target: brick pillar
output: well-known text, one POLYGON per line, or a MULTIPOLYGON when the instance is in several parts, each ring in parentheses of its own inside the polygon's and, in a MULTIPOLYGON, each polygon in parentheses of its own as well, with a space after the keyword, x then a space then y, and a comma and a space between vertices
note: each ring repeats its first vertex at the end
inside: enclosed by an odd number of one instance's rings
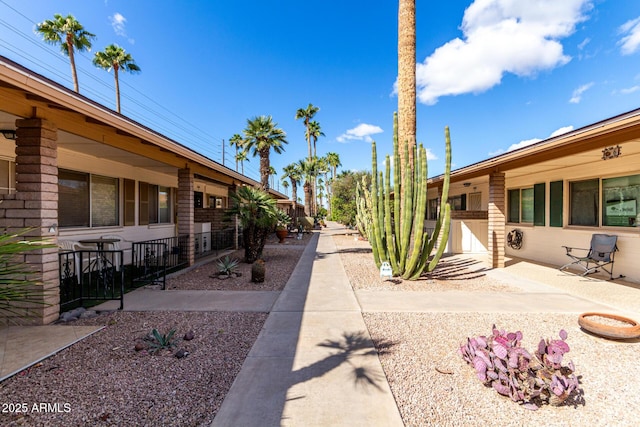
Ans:
POLYGON ((488 241, 490 261, 493 268, 504 268, 505 264, 504 255, 505 257, 505 214, 506 210, 505 195, 505 173, 492 173, 489 178, 489 195, 488 218, 488 241))
POLYGON ((188 261, 188 265, 193 265, 195 261, 194 234, 194 175, 190 169, 186 168, 178 170, 178 210, 177 214, 178 222, 178 235, 181 236, 185 235, 188 236, 187 242, 186 255, 188 261))
MULTIPOLYGON (((13 209, 7 209, 5 213, 7 221, 14 230, 23 227, 33 227, 27 236, 39 238, 52 238, 49 228, 58 222, 58 179, 57 156, 57 129, 54 124, 42 119, 22 119, 16 121, 17 130, 16 149, 16 191, 13 209)), ((38 324, 47 324, 59 319, 59 289, 58 251, 56 247, 27 252, 23 259, 34 271, 32 278, 45 291, 40 298, 44 304, 36 304, 31 312, 34 316, 24 319, 23 323, 38 324)))

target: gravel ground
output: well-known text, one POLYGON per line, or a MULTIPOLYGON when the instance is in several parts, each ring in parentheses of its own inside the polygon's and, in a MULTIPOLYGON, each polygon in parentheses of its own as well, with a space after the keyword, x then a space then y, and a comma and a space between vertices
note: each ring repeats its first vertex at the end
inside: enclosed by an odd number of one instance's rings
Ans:
MULTIPOLYGON (((36 365, 0 383, 0 403, 27 403, 29 410, 27 414, 0 413, 0 426, 207 426, 211 424, 269 313, 190 312, 114 312, 102 314, 96 318, 76 320, 73 325, 105 325, 103 329, 36 365), (146 350, 135 351, 136 343, 146 343, 144 339, 155 327, 162 335, 175 328, 176 347, 153 354, 146 350), (55 404, 60 412, 39 413, 32 410, 32 404, 41 402, 55 404), (190 354, 182 358, 175 358, 175 352, 182 348, 190 354), (193 330, 194 340, 183 340, 184 335, 193 330)), ((288 239, 281 245, 271 238, 264 251, 266 266, 266 281, 262 284, 251 283, 250 265, 241 262, 239 269, 243 273, 240 278, 224 280, 208 277, 217 271, 214 261, 175 276, 167 281, 168 289, 282 290, 312 235, 308 234, 302 240, 288 239)), ((241 259, 243 252, 233 254, 241 259)))
POLYGON ((244 250, 236 251, 228 255, 230 259, 236 259, 240 260, 237 271, 241 273, 241 277, 234 277, 223 279, 218 278, 218 265, 213 261, 191 269, 184 273, 173 276, 167 279, 166 285, 167 289, 184 290, 243 290, 278 291, 282 290, 288 280, 312 235, 310 233, 304 235, 302 240, 297 240, 293 238, 287 238, 283 244, 278 244, 276 239, 270 238, 267 242, 263 251, 263 259, 265 263, 265 281, 261 283, 251 283, 251 271, 252 265, 242 262, 244 255, 244 250))
MULTIPOLYGON (((636 426, 640 402, 638 353, 640 341, 618 342, 598 338, 579 330, 575 314, 441 313, 363 313, 364 319, 375 344, 390 343, 379 356, 406 426, 546 425, 551 426, 636 426), (568 343, 571 348, 565 359, 574 361, 582 392, 562 407, 544 406, 536 412, 529 411, 481 384, 470 367, 455 352, 467 337, 490 334, 493 323, 502 329, 523 331, 523 345, 532 351, 541 337, 555 338, 561 328, 569 332, 568 343)), ((77 321, 77 325, 107 325, 104 329, 24 372, 0 383, 1 402, 43 402, 69 404, 69 413, 30 413, 25 416, 0 414, 0 425, 155 425, 197 426, 210 424, 267 317, 267 313, 131 313, 123 312, 77 321), (164 350, 155 355, 133 349, 154 327, 164 333, 175 327, 178 347, 189 351, 189 355, 181 359, 174 357, 174 351, 164 350), (183 341, 182 336, 192 329, 196 337, 191 341, 183 341)), ((354 241, 353 236, 334 236, 343 264, 354 289, 422 291, 456 290, 514 292, 518 288, 485 276, 481 263, 445 259, 433 274, 417 282, 381 281, 376 272, 367 242, 354 241)), ((238 283, 209 278, 213 272, 208 264, 171 279, 168 284, 176 289, 264 289, 251 286, 250 273, 243 274, 238 283)), ((287 278, 297 262, 310 235, 302 242, 287 239, 287 248, 269 245, 265 250, 268 289, 281 289, 286 280, 269 277, 274 271, 289 267, 287 278)))
POLYGON ((364 313, 364 318, 374 343, 391 341, 395 345, 379 356, 406 426, 533 426, 638 426, 638 416, 636 408, 640 407, 640 394, 637 380, 640 376, 638 357, 640 342, 624 343, 597 338, 580 330, 575 315, 563 314, 408 313, 364 313), (490 335, 493 323, 500 329, 523 331, 523 346, 532 352, 541 338, 557 338, 559 330, 564 328, 569 334, 567 341, 571 350, 565 356, 565 363, 572 359, 581 383, 582 395, 575 396, 570 403, 557 407, 545 405, 536 411, 530 411, 484 386, 476 377, 473 369, 457 355, 457 349, 469 336, 490 335))
POLYGON ((33 404, 42 402, 59 405, 60 412, 41 413, 30 411, 26 414, 0 414, 0 426, 191 426, 210 425, 267 317, 267 313, 242 313, 162 312, 154 313, 116 312, 91 319, 77 320, 75 325, 106 325, 105 328, 23 372, 16 375, 0 384, 0 402, 33 404), (177 348, 151 354, 145 350, 136 352, 135 347, 154 327, 163 334, 174 328, 177 348), (180 360, 173 355, 180 348, 190 353, 180 360), (188 331, 194 331, 195 339, 188 341, 182 339, 188 331))
POLYGON ((484 264, 479 261, 471 259, 462 260, 442 258, 434 271, 418 280, 411 281, 394 278, 390 280, 380 280, 379 269, 375 266, 369 241, 358 240, 352 235, 334 235, 333 238, 354 290, 387 290, 410 291, 472 291, 519 292, 519 288, 486 276, 484 264))

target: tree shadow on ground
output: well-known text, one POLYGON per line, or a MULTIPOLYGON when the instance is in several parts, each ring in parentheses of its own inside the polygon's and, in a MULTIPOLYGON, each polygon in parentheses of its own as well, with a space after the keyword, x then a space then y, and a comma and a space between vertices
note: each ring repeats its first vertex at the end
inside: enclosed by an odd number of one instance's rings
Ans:
POLYGON ((486 276, 485 272, 490 270, 481 261, 473 259, 452 259, 450 260, 440 260, 435 269, 429 273, 423 274, 423 278, 439 280, 443 281, 450 280, 471 280, 486 276))
POLYGON ((366 389, 371 388, 382 391, 380 384, 386 381, 384 375, 365 366, 354 359, 358 357, 376 356, 386 354, 391 352, 396 343, 391 341, 383 340, 375 346, 364 330, 351 333, 345 332, 339 340, 328 339, 316 345, 328 349, 335 350, 335 352, 314 363, 294 371, 291 386, 320 377, 346 363, 351 366, 351 377, 355 386, 366 389))

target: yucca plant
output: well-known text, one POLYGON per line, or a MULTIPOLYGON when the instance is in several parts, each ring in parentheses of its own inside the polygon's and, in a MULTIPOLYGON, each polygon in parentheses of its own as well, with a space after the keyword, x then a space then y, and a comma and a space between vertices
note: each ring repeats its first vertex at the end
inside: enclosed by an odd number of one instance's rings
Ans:
POLYGON ((23 255, 27 252, 56 247, 52 242, 38 238, 24 237, 33 229, 23 229, 12 233, 5 233, 0 235, 0 316, 5 319, 18 318, 28 318, 34 314, 30 311, 37 307, 42 307, 47 305, 44 298, 46 293, 40 282, 33 278, 35 271, 28 264, 23 261, 23 255))

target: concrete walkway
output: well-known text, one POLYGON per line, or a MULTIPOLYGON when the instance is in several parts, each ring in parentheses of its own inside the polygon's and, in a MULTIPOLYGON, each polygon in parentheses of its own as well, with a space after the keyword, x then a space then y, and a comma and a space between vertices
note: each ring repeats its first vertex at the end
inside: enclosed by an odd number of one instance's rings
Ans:
POLYGON ((331 235, 324 231, 308 244, 292 276, 276 302, 259 336, 214 421, 212 426, 317 426, 321 425, 370 426, 374 425, 403 426, 402 420, 361 314, 361 308, 348 281, 331 235))

